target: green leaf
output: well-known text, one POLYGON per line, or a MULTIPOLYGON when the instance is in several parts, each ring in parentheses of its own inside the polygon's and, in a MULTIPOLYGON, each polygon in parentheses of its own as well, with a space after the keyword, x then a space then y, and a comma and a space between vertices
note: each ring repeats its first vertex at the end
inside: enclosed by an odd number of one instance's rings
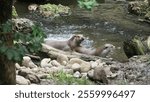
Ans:
POLYGON ((13 55, 15 51, 9 48, 6 52, 6 55, 9 60, 12 60, 13 56, 13 55))
POLYGON ((0 53, 2 53, 7 52, 5 51, 9 48, 7 46, 3 45, 0 47, 0 53))

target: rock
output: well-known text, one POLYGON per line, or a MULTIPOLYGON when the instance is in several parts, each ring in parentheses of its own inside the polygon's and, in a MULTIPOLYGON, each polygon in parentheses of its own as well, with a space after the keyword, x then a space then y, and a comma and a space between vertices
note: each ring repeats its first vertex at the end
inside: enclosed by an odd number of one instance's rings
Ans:
POLYGON ((89 79, 88 78, 87 73, 81 73, 81 78, 89 79))
POLYGON ((81 77, 81 73, 78 71, 77 71, 72 75, 76 78, 80 78, 81 77))
POLYGON ((29 74, 33 74, 32 70, 28 68, 26 69, 22 69, 18 71, 18 75, 20 75, 24 77, 28 75, 29 74))
POLYGON ((59 64, 56 60, 52 60, 51 63, 51 65, 57 67, 61 66, 60 63, 59 64))
POLYGON ((16 31, 26 33, 28 33, 32 31, 32 27, 34 24, 31 20, 24 18, 19 18, 15 19, 12 19, 13 25, 13 30, 16 31))
POLYGON ((100 67, 98 67, 94 69, 94 74, 93 79, 96 81, 106 84, 108 84, 108 81, 106 73, 104 69, 100 67))
POLYGON ((21 67, 18 63, 15 63, 16 70, 25 69, 27 68, 24 66, 21 67))
POLYGON ((97 67, 98 65, 98 63, 93 61, 90 62, 91 69, 93 69, 97 67))
POLYGON ((36 75, 41 79, 46 79, 49 74, 43 74, 45 73, 41 74, 36 75))
POLYGON ((116 3, 125 3, 127 1, 125 0, 116 0, 116 3))
POLYGON ((82 73, 87 72, 91 69, 90 67, 90 63, 82 63, 81 65, 81 69, 80 70, 82 73))
POLYGON ((32 61, 30 57, 26 56, 23 57, 22 65, 26 67, 32 68, 36 68, 37 67, 32 61))
POLYGON ((146 20, 150 20, 150 10, 149 10, 144 17, 146 20))
POLYGON ((90 78, 88 79, 93 79, 94 75, 94 69, 90 69, 92 70, 88 71, 87 76, 90 78))
POLYGON ((31 4, 28 6, 28 10, 34 12, 32 11, 36 11, 38 9, 38 5, 36 4, 31 4))
POLYGON ((101 61, 103 60, 99 59, 94 62, 98 63, 97 67, 98 66, 101 67, 107 64, 105 63, 107 62, 103 62, 101 61))
POLYGON ((16 84, 21 85, 30 85, 32 83, 27 79, 26 79, 23 77, 19 75, 17 75, 16 78, 16 84))
POLYGON ((35 68, 31 69, 32 72, 37 73, 39 72, 41 68, 35 68))
POLYGON ((145 14, 145 12, 148 6, 148 3, 147 3, 143 1, 131 1, 133 2, 129 2, 128 7, 128 11, 133 14, 137 15, 141 15, 145 14))
POLYGON ((48 68, 52 67, 51 62, 50 64, 51 59, 49 58, 44 58, 41 62, 41 64, 40 64, 42 68, 48 67, 48 68))
POLYGON ((58 84, 54 81, 56 80, 45 79, 41 79, 40 85, 56 85, 58 84))
POLYGON ((17 63, 15 63, 16 70, 22 69, 21 68, 21 66, 17 63))
POLYGON ((69 62, 68 64, 73 65, 71 64, 78 63, 81 67, 80 69, 81 73, 84 72, 88 72, 91 68, 90 67, 90 63, 82 60, 78 58, 72 58, 69 62))
POLYGON ((55 73, 59 72, 63 70, 61 67, 56 67, 54 66, 50 68, 48 73, 55 73))
POLYGON ((136 75, 130 74, 132 75, 126 75, 126 78, 130 81, 128 82, 132 82, 136 80, 136 75))
POLYGON ((40 79, 37 75, 33 74, 28 74, 25 78, 30 80, 31 83, 36 83, 36 84, 40 83, 40 79))
POLYGON ((107 78, 113 78, 117 77, 117 74, 116 73, 112 73, 112 72, 109 66, 108 66, 104 68, 104 70, 106 74, 107 78))
POLYGON ((63 69, 63 72, 69 74, 73 75, 74 72, 73 69, 63 69))
POLYGON ((49 18, 53 17, 62 16, 71 14, 70 13, 70 8, 66 6, 60 5, 62 4, 57 5, 53 4, 43 4, 45 5, 41 5, 40 4, 39 9, 37 9, 39 12, 41 16, 42 14, 42 16, 47 18, 48 16, 49 18))
POLYGON ((21 69, 23 70, 19 70, 18 75, 20 75, 27 79, 29 79, 31 83, 40 83, 40 79, 36 74, 31 71, 31 69, 21 69))
POLYGON ((78 63, 74 63, 73 65, 72 63, 71 69, 73 69, 74 73, 76 71, 80 71, 81 67, 78 63))
POLYGON ((68 62, 68 57, 66 55, 60 54, 59 56, 58 54, 57 60, 60 64, 66 66, 68 62))

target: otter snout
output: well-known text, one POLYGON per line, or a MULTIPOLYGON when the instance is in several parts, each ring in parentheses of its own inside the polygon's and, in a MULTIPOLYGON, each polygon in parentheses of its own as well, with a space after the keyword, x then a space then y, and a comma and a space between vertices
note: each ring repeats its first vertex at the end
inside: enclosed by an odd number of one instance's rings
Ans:
POLYGON ((81 41, 85 40, 84 36, 83 38, 82 36, 81 41))

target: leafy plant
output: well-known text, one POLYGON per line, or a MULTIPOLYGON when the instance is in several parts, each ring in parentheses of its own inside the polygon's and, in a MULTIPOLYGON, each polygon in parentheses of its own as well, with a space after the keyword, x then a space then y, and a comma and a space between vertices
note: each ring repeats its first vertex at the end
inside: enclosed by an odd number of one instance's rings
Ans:
POLYGON ((88 10, 92 10, 93 7, 98 5, 97 1, 95 0, 77 0, 78 4, 80 8, 84 8, 88 10))
MULTIPOLYGON (((13 46, 10 46, 6 43, 10 41, 6 41, 6 39, 1 38, 0 41, 0 54, 2 54, 6 56, 9 60, 12 60, 16 62, 20 62, 25 54, 28 53, 35 53, 39 51, 40 49, 41 51, 41 43, 43 42, 45 35, 43 31, 41 30, 39 26, 33 26, 32 28, 32 32, 28 34, 26 34, 19 32, 13 32, 12 29, 12 24, 9 22, 5 23, 7 24, 2 24, 2 26, 0 26, 0 32, 1 30, 0 34, 4 35, 2 36, 7 36, 6 34, 10 33, 13 38, 12 37, 13 41, 13 44, 14 42, 13 46)), ((10 40, 9 38, 8 40, 10 40)))

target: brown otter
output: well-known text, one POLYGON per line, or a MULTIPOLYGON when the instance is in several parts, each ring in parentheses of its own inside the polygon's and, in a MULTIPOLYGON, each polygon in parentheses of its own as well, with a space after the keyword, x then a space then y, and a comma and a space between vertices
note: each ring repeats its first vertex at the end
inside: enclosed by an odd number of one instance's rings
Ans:
POLYGON ((105 57, 111 52, 112 52, 113 49, 115 49, 115 46, 111 44, 106 44, 102 47, 101 47, 94 49, 90 49, 80 46, 79 47, 75 47, 74 51, 75 50, 77 52, 84 54, 98 56, 105 57))
POLYGON ((72 50, 73 51, 75 47, 79 47, 81 42, 85 39, 84 38, 83 35, 79 34, 75 35, 74 35, 68 40, 63 41, 53 40, 45 40, 44 43, 55 48, 66 51, 72 50))

